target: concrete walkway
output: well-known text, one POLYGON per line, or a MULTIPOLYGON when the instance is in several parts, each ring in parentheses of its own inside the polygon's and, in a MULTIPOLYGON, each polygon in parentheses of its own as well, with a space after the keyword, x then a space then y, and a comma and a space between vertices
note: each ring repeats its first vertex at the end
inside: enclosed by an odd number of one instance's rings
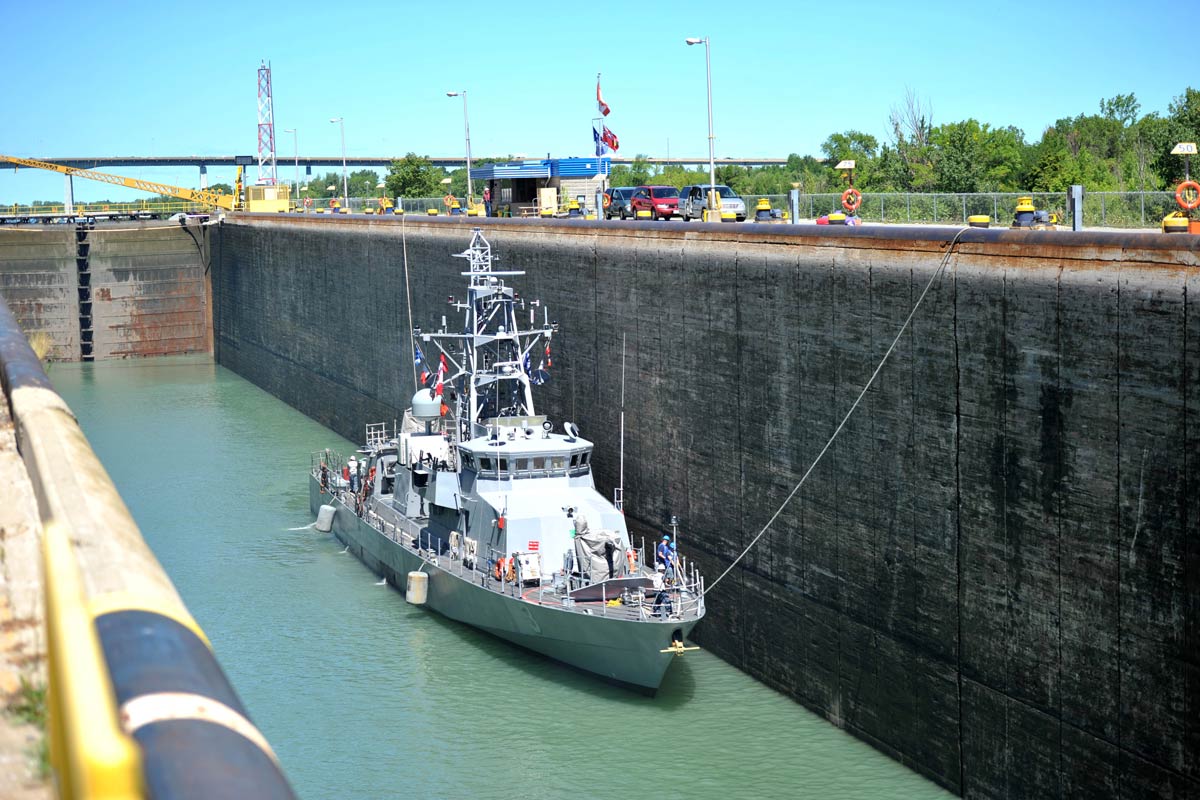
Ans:
MULTIPOLYGON (((45 687, 45 650, 39 540, 40 529, 33 492, 24 463, 17 451, 14 428, 7 403, 0 403, 0 706, 7 710, 22 697, 22 682, 40 687, 45 687)), ((21 722, 8 711, 0 716, 0 797, 9 800, 43 800, 54 796, 49 780, 39 776, 38 757, 43 733, 37 726, 21 722)))

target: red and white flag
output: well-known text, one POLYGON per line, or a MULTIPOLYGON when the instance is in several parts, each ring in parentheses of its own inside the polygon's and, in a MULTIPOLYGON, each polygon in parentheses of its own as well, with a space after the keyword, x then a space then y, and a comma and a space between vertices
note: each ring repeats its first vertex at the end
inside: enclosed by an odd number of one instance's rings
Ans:
POLYGON ((613 151, 617 151, 619 148, 619 141, 616 135, 604 125, 600 140, 609 148, 613 151))
POLYGON ((598 74, 597 82, 596 95, 599 113, 603 116, 607 116, 610 112, 610 108, 607 103, 603 100, 601 92, 600 79, 598 74))

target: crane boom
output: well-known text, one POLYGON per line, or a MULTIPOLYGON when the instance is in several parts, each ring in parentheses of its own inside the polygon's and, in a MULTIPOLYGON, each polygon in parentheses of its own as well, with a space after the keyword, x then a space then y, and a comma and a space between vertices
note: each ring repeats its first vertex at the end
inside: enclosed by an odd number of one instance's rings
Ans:
POLYGON ((228 210, 234 210, 238 203, 238 197, 204 189, 195 190, 72 167, 68 167, 53 163, 4 155, 0 154, 0 160, 11 162, 19 165, 43 169, 126 187, 177 197, 191 201, 215 206, 228 210))

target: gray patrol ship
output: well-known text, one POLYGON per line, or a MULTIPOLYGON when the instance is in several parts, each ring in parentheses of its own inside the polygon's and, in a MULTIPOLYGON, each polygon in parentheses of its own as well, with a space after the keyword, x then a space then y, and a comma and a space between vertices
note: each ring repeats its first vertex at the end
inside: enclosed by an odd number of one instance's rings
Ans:
POLYGON ((347 460, 328 450, 314 454, 310 476, 310 506, 320 530, 331 531, 359 559, 394 586, 404 586, 409 601, 575 667, 642 690, 656 691, 673 659, 687 651, 686 636, 705 614, 704 583, 697 570, 668 546, 666 561, 631 541, 621 508, 620 486, 612 504, 595 490, 591 469, 594 446, 568 421, 556 432, 551 421, 535 412, 532 388, 548 379, 549 343, 558 327, 542 306, 543 322, 537 325, 533 303, 526 304, 505 281, 524 272, 493 270, 490 245, 476 228, 468 250, 458 255, 469 262, 467 297, 450 303, 466 315, 462 331, 412 332, 414 361, 422 370, 417 390, 398 430, 383 423, 367 425, 365 446, 347 460), (528 306, 528 328, 521 324, 528 306))

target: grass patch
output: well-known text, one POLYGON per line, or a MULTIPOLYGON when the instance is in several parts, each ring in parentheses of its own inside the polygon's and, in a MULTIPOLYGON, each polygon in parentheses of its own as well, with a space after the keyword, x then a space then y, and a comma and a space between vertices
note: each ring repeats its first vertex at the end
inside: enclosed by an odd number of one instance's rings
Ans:
POLYGON ((22 675, 20 682, 20 688, 16 696, 9 704, 8 710, 12 717, 24 723, 36 726, 41 734, 39 741, 33 754, 37 764, 38 775, 43 781, 50 777, 50 765, 48 739, 46 732, 47 710, 47 688, 43 685, 34 684, 22 675))

